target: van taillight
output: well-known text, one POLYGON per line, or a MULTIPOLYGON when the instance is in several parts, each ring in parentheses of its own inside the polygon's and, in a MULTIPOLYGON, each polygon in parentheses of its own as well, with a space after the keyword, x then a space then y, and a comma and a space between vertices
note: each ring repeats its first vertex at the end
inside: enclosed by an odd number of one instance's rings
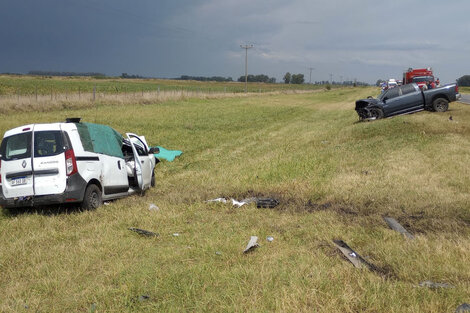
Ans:
POLYGON ((455 92, 458 93, 459 91, 458 85, 456 85, 455 88, 455 92))
POLYGON ((66 175, 69 176, 78 172, 78 170, 76 160, 73 149, 70 149, 65 151, 65 157, 66 171, 66 175))

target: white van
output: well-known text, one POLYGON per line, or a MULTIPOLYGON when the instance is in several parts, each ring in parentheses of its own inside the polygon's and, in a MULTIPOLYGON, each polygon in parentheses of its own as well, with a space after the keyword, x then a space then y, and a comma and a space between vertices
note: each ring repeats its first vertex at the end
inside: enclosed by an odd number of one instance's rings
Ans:
POLYGON ((128 132, 125 138, 109 126, 89 123, 81 123, 79 119, 68 119, 66 123, 34 124, 17 127, 6 132, 0 146, 0 205, 7 208, 55 204, 60 203, 81 203, 83 209, 93 209, 99 207, 104 200, 116 199, 137 192, 142 192, 155 184, 154 169, 157 162, 153 149, 149 149, 146 139, 128 132))

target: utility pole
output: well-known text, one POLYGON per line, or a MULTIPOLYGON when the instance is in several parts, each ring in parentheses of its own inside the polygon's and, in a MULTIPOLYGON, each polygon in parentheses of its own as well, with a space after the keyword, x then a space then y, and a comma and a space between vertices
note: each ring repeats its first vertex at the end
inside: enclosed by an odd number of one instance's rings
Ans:
POLYGON ((332 73, 328 74, 330 75, 330 84, 334 83, 333 82, 333 74, 332 73))
POLYGON ((251 45, 240 45, 241 48, 245 49, 245 80, 245 93, 247 93, 247 53, 248 49, 253 48, 253 47, 252 43, 251 45))
POLYGON ((315 69, 311 67, 307 68, 310 70, 309 83, 310 84, 311 84, 311 80, 312 70, 313 70, 315 69))

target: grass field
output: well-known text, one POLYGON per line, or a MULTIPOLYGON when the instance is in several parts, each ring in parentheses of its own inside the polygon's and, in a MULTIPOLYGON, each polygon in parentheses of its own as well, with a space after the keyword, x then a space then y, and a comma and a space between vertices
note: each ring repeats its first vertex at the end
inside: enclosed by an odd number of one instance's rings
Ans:
POLYGON ((93 107, 1 114, 0 132, 22 124, 60 121, 69 116, 81 116, 85 121, 108 124, 122 132, 130 131, 145 135, 150 144, 184 151, 183 155, 172 162, 161 162, 156 169, 157 186, 141 197, 135 196, 113 202, 94 211, 81 212, 72 208, 46 208, 42 210, 0 211, 0 311, 7 312, 401 312, 452 312, 463 302, 470 303, 470 177, 469 173, 470 155, 470 106, 452 102, 447 113, 424 112, 359 124, 353 108, 355 99, 377 94, 377 88, 349 88, 305 94, 283 94, 211 99, 186 99, 149 104, 133 103, 118 107, 104 103, 93 107), (227 203, 206 203, 208 199, 223 197, 241 199, 251 196, 275 197, 281 203, 274 209, 258 209, 253 204, 236 208, 227 203), (376 267, 377 271, 354 268, 333 245, 332 239, 342 239, 376 267), (408 241, 385 225, 382 216, 392 216, 417 237, 408 241), (251 235, 257 235, 261 246, 250 254, 241 254, 251 235), (161 234, 156 238, 146 238, 129 231, 129 227, 143 228, 161 234), (453 288, 433 289, 417 286, 426 280, 451 284, 453 288), (160 207, 158 212, 148 210, 151 203, 160 207), (266 236, 274 236, 274 242, 266 242, 266 236))
MULTIPOLYGON (((244 92, 245 84, 238 82, 206 82, 177 80, 155 79, 133 79, 107 78, 99 79, 91 77, 63 77, 41 76, 15 75, 0 75, 0 96, 25 96, 46 95, 55 97, 59 94, 66 94, 91 93, 95 88, 95 92, 107 94, 136 93, 162 91, 170 91, 219 92, 239 93, 244 92)), ((325 86, 304 84, 280 84, 250 83, 248 86, 248 92, 266 92, 292 90, 308 90, 324 88, 325 86)))

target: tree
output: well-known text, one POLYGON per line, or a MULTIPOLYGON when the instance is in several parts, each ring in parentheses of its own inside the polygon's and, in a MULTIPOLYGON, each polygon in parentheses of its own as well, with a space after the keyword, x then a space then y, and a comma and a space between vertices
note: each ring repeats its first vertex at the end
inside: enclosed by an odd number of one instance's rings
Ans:
POLYGON ((463 76, 458 79, 457 80, 457 84, 460 86, 470 86, 470 75, 465 75, 463 76))
POLYGON ((291 74, 288 72, 284 75, 283 79, 285 83, 285 84, 289 84, 291 81, 291 74))
POLYGON ((302 74, 293 74, 291 78, 291 83, 294 84, 303 84, 305 80, 304 79, 304 75, 302 74))

